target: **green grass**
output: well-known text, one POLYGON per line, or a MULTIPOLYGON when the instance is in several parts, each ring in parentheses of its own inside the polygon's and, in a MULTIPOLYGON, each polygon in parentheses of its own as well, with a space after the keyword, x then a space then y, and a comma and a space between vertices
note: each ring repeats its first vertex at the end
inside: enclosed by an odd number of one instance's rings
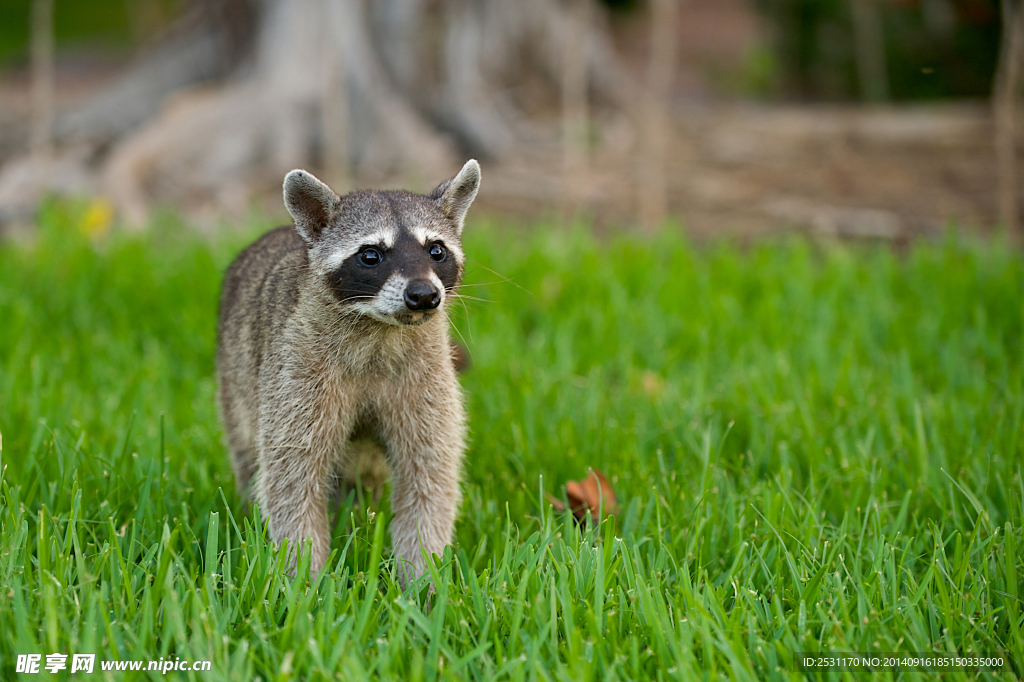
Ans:
MULTIPOLYGON (((0 244, 0 429, 4 435, 0 506, 0 679, 13 679, 18 653, 97 653, 99 659, 210 659, 214 668, 189 679, 390 679, 631 680, 800 678, 794 651, 999 652, 1022 673, 1024 378, 1024 257, 1002 243, 953 237, 897 254, 884 247, 820 246, 794 238, 741 249, 728 246, 694 247, 670 230, 655 239, 591 237, 542 225, 531 231, 471 221, 466 237, 470 301, 455 320, 475 363, 463 379, 473 427, 456 543, 435 569, 433 598, 423 582, 401 591, 387 547, 388 502, 368 514, 366 499, 353 499, 337 516, 330 570, 317 579, 287 577, 258 520, 242 509, 220 439, 213 374, 214 326, 219 280, 232 255, 256 233, 201 240, 165 219, 146 237, 113 236, 93 245, 80 235, 81 211, 50 204, 33 244, 0 244), (622 504, 618 515, 583 533, 542 499, 590 467, 607 472, 622 504)), ((945 673, 949 679, 1013 679, 1009 666, 1001 676, 984 671, 945 673)))

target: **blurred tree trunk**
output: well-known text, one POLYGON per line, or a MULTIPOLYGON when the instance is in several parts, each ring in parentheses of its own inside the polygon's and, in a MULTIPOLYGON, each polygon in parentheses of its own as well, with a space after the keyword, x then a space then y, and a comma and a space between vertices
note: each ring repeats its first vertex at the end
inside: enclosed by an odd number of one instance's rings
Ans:
POLYGON ((52 152, 54 109, 54 47, 53 24, 53 0, 33 0, 32 9, 31 43, 32 79, 32 116, 30 138, 31 153, 39 159, 48 159, 52 152))
POLYGON ((884 33, 881 14, 878 5, 878 0, 852 0, 852 10, 857 71, 862 98, 867 101, 879 102, 889 99, 889 87, 886 63, 884 33))
MULTIPOLYGON (((350 148, 351 123, 350 118, 351 107, 345 53, 336 41, 325 41, 323 58, 325 72, 321 84, 322 88, 321 125, 323 133, 324 178, 337 192, 347 192, 351 185, 350 148)), ((328 8, 327 25, 332 32, 342 33, 345 17, 340 3, 334 3, 328 8)))
POLYGON ((102 170, 102 186, 132 223, 142 223, 152 202, 199 203, 207 201, 244 212, 250 187, 270 186, 292 167, 307 166, 346 186, 354 176, 368 182, 399 180, 421 188, 452 171, 465 155, 498 159, 535 133, 516 94, 528 82, 548 90, 552 102, 560 101, 566 39, 579 39, 583 98, 624 110, 632 88, 597 21, 585 22, 561 0, 195 0, 186 15, 120 81, 56 122, 57 141, 67 145, 88 142, 95 151, 91 158, 102 170))
POLYGON ((104 147, 156 116, 170 94, 197 84, 225 78, 238 69, 252 50, 257 29, 257 0, 209 0, 194 2, 175 24, 156 37, 156 41, 144 51, 131 69, 108 89, 97 94, 81 107, 66 113, 58 120, 56 133, 59 141, 88 141, 104 147))
POLYGON ((569 32, 563 43, 561 88, 563 173, 562 202, 562 219, 568 219, 577 211, 588 169, 589 135, 587 44, 593 0, 570 0, 570 8, 581 30, 569 32))
POLYGON ((1019 180, 1016 157, 1017 100, 1019 96, 1020 84, 1021 62, 1024 57, 1024 4, 1018 0, 1002 0, 1002 19, 1003 25, 1000 56, 993 89, 993 110, 995 125, 995 144, 998 172, 998 186, 1000 218, 1008 232, 1015 238, 1021 238, 1018 227, 1020 206, 1019 201, 1019 180))
POLYGON ((653 0, 651 16, 651 52, 648 67, 647 87, 642 101, 641 126, 642 143, 638 173, 639 185, 639 211, 643 225, 650 231, 660 226, 667 214, 668 204, 667 198, 665 140, 670 138, 670 117, 671 95, 676 49, 676 20, 677 4, 683 0, 653 0))

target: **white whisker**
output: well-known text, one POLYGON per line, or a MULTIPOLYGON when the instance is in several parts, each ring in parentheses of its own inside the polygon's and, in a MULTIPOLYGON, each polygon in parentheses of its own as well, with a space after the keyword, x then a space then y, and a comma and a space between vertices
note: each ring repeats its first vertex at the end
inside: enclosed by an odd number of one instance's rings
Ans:
POLYGON ((484 269, 502 279, 503 282, 511 284, 531 295, 533 295, 531 292, 507 277, 498 272, 471 259, 467 255, 466 260, 468 262, 472 261, 475 265, 484 269))

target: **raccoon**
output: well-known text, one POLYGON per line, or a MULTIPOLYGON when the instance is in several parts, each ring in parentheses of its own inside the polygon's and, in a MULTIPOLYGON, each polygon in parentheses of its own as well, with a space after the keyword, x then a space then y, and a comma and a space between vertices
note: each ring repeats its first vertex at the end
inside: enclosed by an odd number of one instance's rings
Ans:
POLYGON ((466 417, 455 369, 446 311, 460 284, 466 260, 460 243, 465 217, 479 189, 480 165, 471 159, 455 177, 441 184, 428 196, 404 191, 356 191, 341 197, 307 171, 293 170, 284 178, 284 202, 295 224, 273 230, 244 250, 228 269, 223 283, 218 326, 217 370, 220 408, 239 492, 254 497, 275 541, 287 539, 293 548, 311 538, 311 570, 322 570, 330 550, 327 502, 359 478, 391 476, 392 544, 403 582, 425 572, 427 556, 441 553, 450 540, 460 501, 461 466, 466 440, 466 417))

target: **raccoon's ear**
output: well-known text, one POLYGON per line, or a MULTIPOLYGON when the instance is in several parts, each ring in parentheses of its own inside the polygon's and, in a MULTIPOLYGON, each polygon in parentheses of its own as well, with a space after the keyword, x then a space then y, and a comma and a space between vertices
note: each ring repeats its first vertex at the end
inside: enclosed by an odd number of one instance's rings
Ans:
POLYGON ((341 199, 325 184, 311 174, 303 170, 293 170, 286 175, 283 184, 284 204, 295 222, 297 231, 308 246, 313 246, 320 238, 323 230, 329 226, 334 219, 341 204, 341 199))
POLYGON ((446 216, 453 221, 460 234, 463 228, 464 218, 478 191, 481 179, 481 171, 477 160, 471 159, 464 166, 458 175, 438 186, 430 195, 437 203, 446 216))

